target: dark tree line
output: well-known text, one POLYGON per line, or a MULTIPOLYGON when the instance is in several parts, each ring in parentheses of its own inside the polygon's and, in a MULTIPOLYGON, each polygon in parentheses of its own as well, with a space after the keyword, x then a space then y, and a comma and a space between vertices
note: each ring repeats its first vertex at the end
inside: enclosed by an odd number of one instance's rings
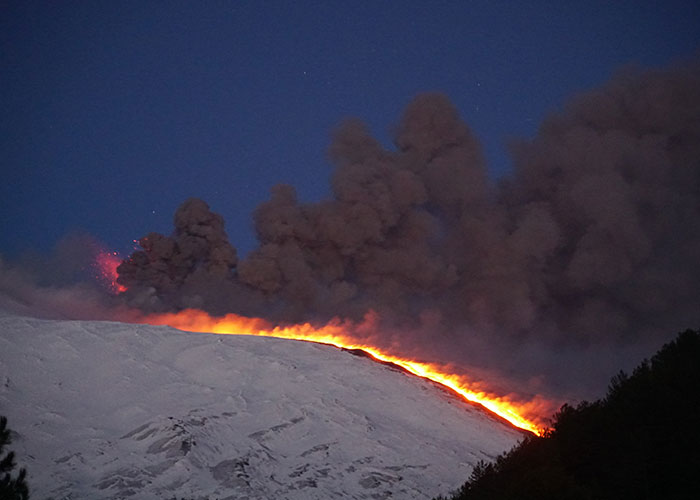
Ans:
POLYGON ((12 472, 16 465, 14 457, 14 452, 10 451, 5 454, 5 447, 11 443, 10 431, 7 427, 7 420, 5 416, 0 416, 0 500, 26 500, 29 498, 28 487, 26 483, 26 470, 21 468, 16 478, 12 476, 12 472))
POLYGON ((700 331, 686 330, 649 360, 645 360, 629 376, 622 371, 612 379, 606 397, 594 402, 584 402, 575 407, 564 405, 554 416, 551 430, 543 437, 529 437, 492 463, 480 462, 467 482, 452 496, 450 500, 529 500, 686 499, 700 498, 700 331))

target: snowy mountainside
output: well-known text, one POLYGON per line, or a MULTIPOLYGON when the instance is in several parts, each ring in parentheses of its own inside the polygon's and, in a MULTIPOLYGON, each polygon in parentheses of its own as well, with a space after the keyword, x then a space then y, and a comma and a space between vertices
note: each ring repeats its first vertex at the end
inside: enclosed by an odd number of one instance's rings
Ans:
POLYGON ((137 499, 208 498, 228 499, 429 498, 460 486, 479 459, 488 459, 513 446, 522 436, 521 432, 427 381, 332 347, 304 342, 254 337, 187 333, 165 327, 104 322, 42 320, 0 315, 0 414, 6 415, 15 433, 12 446, 21 465, 27 467, 32 499, 137 499))

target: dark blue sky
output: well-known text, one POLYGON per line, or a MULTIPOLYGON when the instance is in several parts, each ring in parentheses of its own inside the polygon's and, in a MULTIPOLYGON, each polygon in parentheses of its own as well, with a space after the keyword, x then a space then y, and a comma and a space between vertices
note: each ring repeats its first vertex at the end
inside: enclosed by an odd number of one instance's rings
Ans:
POLYGON ((304 202, 326 197, 331 168, 325 158, 331 129, 346 116, 363 118, 385 144, 390 145, 390 130, 410 98, 421 91, 438 90, 447 93, 484 144, 493 175, 500 175, 510 167, 504 145, 509 137, 533 135, 544 114, 560 107, 569 94, 603 83, 621 65, 661 66, 696 55, 700 46, 700 8, 696 1, 620 2, 375 1, 365 2, 152 2, 143 1, 3 2, 0 8, 0 157, 0 254, 13 256, 25 248, 48 250, 60 237, 73 230, 88 231, 112 249, 129 252, 132 240, 152 231, 171 233, 174 209, 189 196, 201 197, 226 218, 230 240, 244 254, 255 246, 250 213, 276 182, 292 183, 304 202))

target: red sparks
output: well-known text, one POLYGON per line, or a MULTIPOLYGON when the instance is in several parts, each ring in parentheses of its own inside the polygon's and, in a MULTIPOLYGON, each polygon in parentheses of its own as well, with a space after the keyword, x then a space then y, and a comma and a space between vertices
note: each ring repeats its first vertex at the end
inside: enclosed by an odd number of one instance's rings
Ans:
POLYGON ((98 273, 96 277, 101 281, 114 293, 120 293, 126 291, 127 288, 117 282, 118 275, 117 268, 122 261, 117 252, 110 252, 101 250, 96 253, 94 266, 98 273))

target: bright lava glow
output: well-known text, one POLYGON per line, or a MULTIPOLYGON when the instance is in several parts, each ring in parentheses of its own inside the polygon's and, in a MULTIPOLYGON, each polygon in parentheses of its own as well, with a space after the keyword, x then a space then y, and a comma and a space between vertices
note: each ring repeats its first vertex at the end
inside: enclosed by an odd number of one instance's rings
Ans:
POLYGON ((318 328, 307 323, 288 326, 273 326, 261 319, 244 317, 233 314, 229 314, 223 317, 213 317, 203 311, 191 309, 176 313, 154 314, 139 318, 138 322, 156 325, 167 325, 184 331, 222 334, 249 335, 298 340, 327 344, 346 349, 364 351, 377 360, 397 365, 417 376, 428 379, 451 389, 469 401, 479 404, 517 427, 541 436, 544 429, 534 413, 533 405, 522 404, 478 390, 472 390, 468 381, 462 376, 447 373, 446 368, 440 365, 401 358, 389 354, 373 346, 359 343, 348 334, 345 326, 339 320, 318 328))
POLYGON ((94 266, 98 273, 97 278, 107 286, 111 292, 118 293, 126 291, 126 288, 117 282, 118 275, 117 268, 122 261, 117 252, 98 251, 95 257, 94 266))

